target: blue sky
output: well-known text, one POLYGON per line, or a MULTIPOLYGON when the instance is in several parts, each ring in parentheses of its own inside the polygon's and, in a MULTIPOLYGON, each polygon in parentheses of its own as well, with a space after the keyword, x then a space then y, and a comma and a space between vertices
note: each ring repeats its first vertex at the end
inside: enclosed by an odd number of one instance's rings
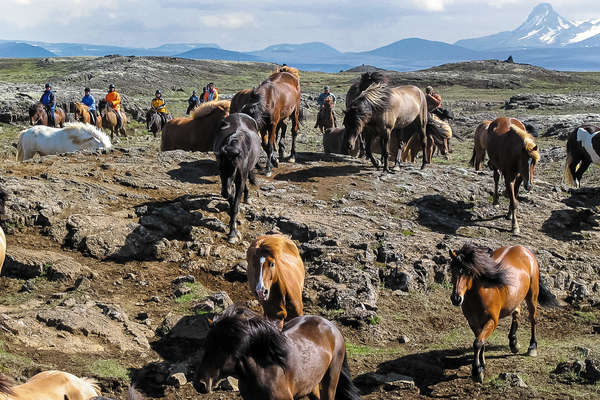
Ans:
MULTIPOLYGON (((369 50, 403 38, 417 37, 448 42, 513 29, 523 22, 533 7, 541 1, 515 0, 371 0, 367 1, 347 0, 302 0, 298 1, 276 0, 67 0, 3 0, 3 11, 0 15, 0 39, 10 39, 107 44, 128 46, 149 47, 171 42, 216 43, 227 49, 243 51, 261 49, 271 44, 322 41, 342 51, 369 50)), ((600 18, 600 0, 557 0, 550 2, 558 13, 571 20, 600 18)))

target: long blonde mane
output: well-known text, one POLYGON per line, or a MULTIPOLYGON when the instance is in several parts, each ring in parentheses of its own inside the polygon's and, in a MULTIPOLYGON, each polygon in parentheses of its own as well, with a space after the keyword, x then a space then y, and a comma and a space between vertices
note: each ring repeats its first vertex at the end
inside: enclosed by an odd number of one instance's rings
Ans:
POLYGON ((293 75, 300 81, 300 79, 299 70, 296 68, 287 66, 283 66, 278 68, 274 71, 274 73, 281 72, 287 72, 292 74, 293 75))
POLYGON ((373 83, 358 96, 352 103, 357 103, 361 101, 365 101, 375 109, 381 110, 386 107, 389 101, 390 91, 388 85, 384 83, 380 82, 381 83, 373 83))
POLYGON ((226 113, 229 113, 231 101, 229 100, 221 100, 217 101, 212 101, 204 103, 197 107, 192 113, 191 119, 197 119, 202 118, 212 113, 213 111, 218 110, 222 111, 226 113))
POLYGON ((524 144, 524 148, 535 161, 538 162, 540 158, 540 153, 536 148, 537 146, 532 135, 525 131, 525 130, 514 124, 511 124, 511 128, 513 132, 519 136, 522 140, 524 144))

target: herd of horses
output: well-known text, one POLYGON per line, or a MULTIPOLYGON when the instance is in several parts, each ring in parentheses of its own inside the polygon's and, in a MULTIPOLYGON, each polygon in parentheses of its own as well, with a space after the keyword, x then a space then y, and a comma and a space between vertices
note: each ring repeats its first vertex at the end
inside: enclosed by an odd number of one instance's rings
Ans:
MULTIPOLYGON (((204 356, 196 368, 196 382, 209 393, 219 379, 234 375, 239 381, 240 395, 245 399, 289 400, 307 396, 312 399, 360 400, 360 393, 352 381, 347 362, 344 337, 334 324, 321 317, 304 315, 303 298, 305 268, 296 244, 283 235, 265 235, 254 240, 247 249, 248 287, 263 307, 263 316, 240 306, 232 306, 210 323, 204 356)), ((233 244, 242 238, 236 226, 240 201, 248 201, 248 183, 255 184, 261 144, 266 156, 265 175, 269 176, 284 158, 286 126, 291 122, 292 144, 288 161, 293 162, 296 156, 296 138, 302 116, 300 78, 298 71, 284 66, 254 88, 240 91, 232 99, 205 103, 193 111, 191 116, 164 121, 153 120, 148 124, 161 133, 161 150, 214 151, 219 170, 222 196, 228 200, 230 221, 227 241, 233 244)), ((334 127, 333 102, 325 100, 316 125, 324 132, 323 144, 326 152, 366 156, 374 166, 392 174, 400 162, 413 161, 418 153, 423 152, 421 169, 431 162, 435 147, 446 149, 450 133, 431 123, 424 93, 416 86, 391 86, 383 73, 364 73, 348 90, 342 128, 334 127), (381 153, 381 162, 372 154, 381 153), (391 160, 396 164, 393 169, 388 165, 391 160)), ((460 307, 474 334, 472 376, 475 381, 482 382, 485 374, 485 343, 502 317, 513 317, 508 338, 511 352, 519 352, 516 333, 523 300, 527 304, 532 333, 527 355, 537 356, 536 321, 538 304, 556 306, 556 298, 541 284, 539 267, 535 255, 523 246, 502 247, 495 250, 469 243, 458 250, 449 250, 452 279, 451 303, 460 307)), ((498 204, 500 174, 504 179, 509 205, 507 219, 512 219, 512 230, 516 235, 520 230, 517 217, 518 195, 521 184, 527 191, 534 182, 534 171, 541 157, 531 129, 517 119, 504 117, 491 121, 484 121, 476 128, 471 166, 482 170, 487 153, 495 184, 493 204, 498 204)), ((586 125, 576 128, 568 138, 565 177, 569 183, 580 184, 582 174, 592 162, 600 162, 600 140, 596 136, 600 128, 586 125)), ((91 131, 97 135, 98 127, 110 127, 111 133, 124 132, 125 116, 119 122, 108 105, 100 106, 101 121, 91 131)), ((23 386, 44 380, 36 376, 24 385, 12 387, 0 381, 0 392, 18 400, 23 386)), ((87 399, 98 394, 93 382, 81 380, 89 386, 80 396, 70 394, 47 399, 87 399)), ((19 142, 20 154, 24 154, 25 140, 34 133, 22 132, 19 142)), ((32 124, 44 123, 36 105, 31 116, 32 124)), ((0 229, 0 267, 4 257, 6 241, 0 229)), ((72 125, 54 131, 73 136, 72 125)), ((7 194, 0 190, 0 213, 3 209, 7 194)), ((87 122, 83 107, 79 113, 82 122, 87 122)), ((61 380, 80 379, 66 374, 61 380)), ((41 147, 37 152, 47 154, 41 147)))

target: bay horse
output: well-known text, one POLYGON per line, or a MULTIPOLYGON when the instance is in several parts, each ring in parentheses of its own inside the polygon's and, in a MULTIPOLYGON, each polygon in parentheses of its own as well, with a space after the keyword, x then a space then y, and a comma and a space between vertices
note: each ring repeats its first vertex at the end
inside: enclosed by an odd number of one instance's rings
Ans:
POLYGON ((259 300, 263 308, 266 317, 277 321, 283 326, 283 322, 303 314, 303 307, 302 296, 305 274, 305 269, 297 247, 288 237, 281 235, 265 235, 257 238, 249 247, 247 251, 247 272, 249 289, 259 300))
POLYGON ((169 121, 173 119, 172 115, 168 114, 161 116, 162 113, 157 112, 156 110, 151 109, 146 112, 146 124, 148 132, 152 132, 154 137, 157 137, 157 133, 163 129, 169 121))
MULTIPOLYGON (((299 80, 292 72, 275 72, 258 87, 254 88, 240 111, 250 116, 256 120, 262 137, 262 145, 267 155, 266 176, 271 176, 272 166, 278 167, 278 161, 274 154, 277 132, 280 127, 280 122, 287 118, 291 118, 292 143, 289 161, 295 163, 296 151, 296 138, 299 128, 301 91, 299 80)), ((278 144, 279 158, 283 160, 285 149, 285 130, 282 130, 278 144)))
POLYGON ((466 243, 459 251, 450 250, 452 281, 453 286, 451 298, 453 306, 460 306, 476 338, 473 345, 474 353, 472 376, 475 381, 483 382, 485 370, 485 349, 486 341, 496 328, 500 319, 509 316, 513 317, 508 337, 511 353, 518 353, 519 349, 516 333, 523 299, 527 304, 531 329, 531 337, 527 355, 537 357, 536 323, 538 300, 541 305, 550 306, 558 306, 557 301, 550 291, 540 284, 540 275, 538 263, 534 254, 528 249, 522 246, 501 247, 495 250, 466 243))
POLYGON ((100 114, 102 127, 109 129, 111 136, 111 140, 113 139, 115 133, 119 134, 120 132, 121 136, 127 137, 125 126, 127 123, 127 118, 125 113, 119 110, 113 109, 110 103, 108 103, 105 99, 101 99, 98 104, 98 113, 100 114), (118 112, 121 118, 121 122, 120 124, 117 118, 117 114, 118 112))
MULTIPOLYGON (((379 168, 380 164, 373 156, 371 150, 371 142, 377 138, 381 141, 383 171, 391 173, 388 164, 388 144, 392 131, 399 131, 410 128, 417 130, 414 135, 421 135, 424 144, 423 148, 430 149, 427 145, 427 105, 424 93, 417 86, 403 86, 391 88, 384 82, 378 82, 371 85, 357 96, 347 107, 343 124, 346 130, 345 147, 346 155, 353 148, 358 138, 365 127, 369 128, 365 134, 365 153, 375 167, 379 168)), ((422 169, 429 161, 434 146, 431 142, 431 152, 427 151, 424 157, 422 169)))
POLYGON ((254 169, 258 161, 260 150, 260 141, 257 124, 251 117, 241 113, 236 113, 228 116, 223 121, 214 143, 214 148, 217 164, 219 168, 222 188, 221 195, 228 200, 230 221, 229 226, 228 243, 235 243, 242 237, 237 228, 237 217, 243 192, 245 204, 248 202, 248 180, 256 186, 256 180, 254 169))
POLYGON ((0 375, 0 400, 30 400, 34 399, 55 400, 87 400, 93 397, 100 395, 100 390, 95 380, 88 378, 80 378, 71 374, 66 372, 52 370, 54 371, 46 371, 36 374, 25 383, 20 385, 13 386, 11 380, 4 375, 0 375))
POLYGON ((334 108, 334 102, 332 97, 326 97, 323 106, 319 110, 314 128, 320 128, 322 135, 326 129, 330 129, 335 127, 335 119, 333 110, 334 108))
POLYGON ((567 157, 564 170, 564 177, 567 184, 579 188, 580 184, 581 178, 584 173, 592 163, 596 164, 600 164, 600 135, 596 134, 600 131, 600 127, 593 125, 581 125, 569 134, 566 146, 567 157))
POLYGON ((245 400, 286 400, 299 399, 307 396, 312 400, 360 400, 360 393, 353 383, 347 361, 344 337, 335 324, 319 316, 299 316, 286 323, 282 331, 271 321, 244 308, 232 306, 211 324, 205 343, 205 354, 197 369, 198 382, 205 392, 212 392, 213 384, 221 378, 232 376, 238 379, 240 395, 245 400))
POLYGON ((175 118, 169 121, 163 129, 161 137, 161 151, 180 150, 206 152, 213 151, 215 138, 220 128, 222 122, 230 113, 230 100, 217 100, 203 103, 193 111, 190 117, 175 118))
MULTIPOLYGON (((82 122, 82 123, 91 124, 91 116, 89 111, 89 107, 81 102, 76 102, 71 104, 74 109, 74 117, 75 121, 82 122)), ((100 129, 102 129, 102 118, 96 118, 96 122, 95 126, 100 129)))
POLYGON ((495 188, 493 204, 498 206, 498 188, 500 173, 502 173, 510 203, 509 210, 506 219, 512 218, 512 230, 513 234, 519 234, 520 230, 517 219, 518 197, 519 188, 523 183, 526 190, 530 190, 534 182, 534 173, 535 167, 540 158, 538 147, 533 138, 526 130, 524 125, 521 121, 511 118, 503 117, 495 120, 489 125, 487 135, 487 150, 489 158, 489 166, 493 169, 495 188))
MULTIPOLYGON (((48 126, 49 117, 48 116, 48 111, 45 105, 40 102, 30 105, 29 111, 30 125, 44 125, 48 126)), ((67 122, 67 116, 64 110, 60 107, 56 105, 55 112, 55 126, 63 127, 65 122, 67 122)))
MULTIPOLYGON (((5 259, 6 251, 6 238, 3 230, 0 226, 0 273, 5 259)), ((5 205, 8 195, 6 191, 0 188, 0 217, 5 214, 5 205)))
POLYGON ((481 170, 486 157, 487 145, 488 130, 489 126, 492 122, 491 120, 483 120, 477 127, 475 131, 474 140, 474 146, 471 159, 470 158, 469 164, 474 167, 476 171, 481 170))

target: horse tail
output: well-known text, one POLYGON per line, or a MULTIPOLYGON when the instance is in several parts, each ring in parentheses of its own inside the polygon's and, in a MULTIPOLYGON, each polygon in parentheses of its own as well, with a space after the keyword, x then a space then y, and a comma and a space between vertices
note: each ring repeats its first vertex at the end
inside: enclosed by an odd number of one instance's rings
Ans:
POLYGON ((17 151, 16 160, 19 161, 23 161, 24 157, 23 152, 23 142, 22 144, 23 138, 24 132, 20 134, 18 141, 17 147, 17 151))
POLYGON ((143 398, 141 394, 136 390, 135 385, 131 384, 133 385, 130 385, 128 391, 127 400, 143 400, 143 398))
POLYGON ((14 385, 13 381, 7 376, 3 374, 0 374, 0 393, 12 396, 16 394, 15 393, 12 388, 14 385))
POLYGON ((477 153, 476 149, 476 145, 475 145, 472 152, 472 156, 469 162, 469 164, 471 167, 475 167, 476 153, 477 153))
POLYGON ((540 274, 539 286, 538 303, 545 307, 558 307, 559 303, 556 297, 544 283, 540 274))
POLYGON ((361 399, 359 390, 354 384, 351 376, 349 367, 347 361, 347 356, 348 355, 344 354, 344 359, 342 367, 340 374, 337 388, 335 398, 335 400, 359 400, 361 399))
MULTIPOLYGON (((571 171, 571 170, 570 166, 573 161, 573 156, 569 151, 567 154, 567 158, 565 164, 563 178, 564 176, 564 181, 570 186, 575 186, 574 181, 574 177, 571 171)), ((579 163, 576 167, 576 171, 579 165, 579 163)))
POLYGON ((420 138, 420 132, 415 132, 409 139, 403 148, 401 154, 401 162, 412 162, 417 153, 421 150, 422 146, 420 138))

